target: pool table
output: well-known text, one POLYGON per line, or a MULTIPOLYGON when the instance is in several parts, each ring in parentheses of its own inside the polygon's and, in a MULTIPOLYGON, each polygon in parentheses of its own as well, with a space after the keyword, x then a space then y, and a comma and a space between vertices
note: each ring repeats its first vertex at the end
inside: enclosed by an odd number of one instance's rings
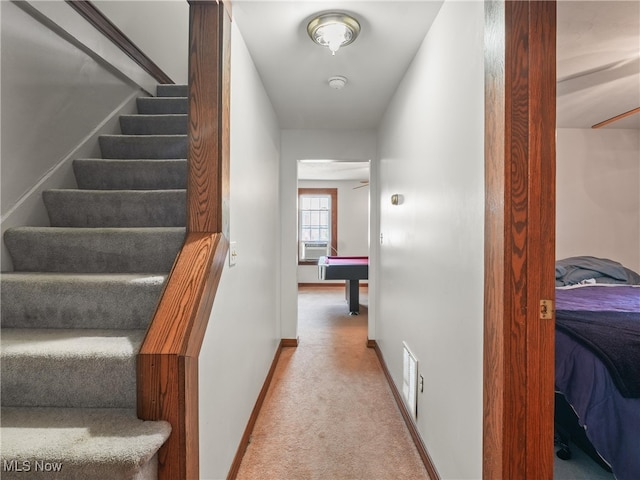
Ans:
POLYGON ((345 280, 345 294, 349 307, 349 315, 357 315, 359 312, 359 280, 364 279, 368 279, 368 257, 364 256, 321 256, 318 261, 319 278, 322 280, 345 280))

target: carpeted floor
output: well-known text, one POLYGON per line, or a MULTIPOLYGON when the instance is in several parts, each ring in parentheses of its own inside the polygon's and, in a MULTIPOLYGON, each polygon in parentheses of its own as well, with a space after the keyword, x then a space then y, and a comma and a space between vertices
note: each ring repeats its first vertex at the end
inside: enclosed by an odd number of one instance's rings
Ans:
POLYGON ((244 456, 237 478, 241 480, 296 480, 300 479, 367 480, 425 479, 429 478, 402 418, 373 349, 367 347, 367 303, 366 289, 361 290, 361 311, 359 316, 349 316, 343 288, 327 287, 302 287, 299 292, 299 347, 283 349, 272 383, 254 429, 251 442, 244 456))

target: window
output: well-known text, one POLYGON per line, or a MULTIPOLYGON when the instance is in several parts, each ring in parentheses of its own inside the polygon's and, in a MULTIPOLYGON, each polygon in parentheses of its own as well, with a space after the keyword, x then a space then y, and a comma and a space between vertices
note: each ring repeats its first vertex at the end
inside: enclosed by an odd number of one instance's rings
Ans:
POLYGON ((324 189, 316 188, 299 188, 298 193, 298 232, 299 264, 316 264, 319 257, 337 252, 337 188, 324 189))

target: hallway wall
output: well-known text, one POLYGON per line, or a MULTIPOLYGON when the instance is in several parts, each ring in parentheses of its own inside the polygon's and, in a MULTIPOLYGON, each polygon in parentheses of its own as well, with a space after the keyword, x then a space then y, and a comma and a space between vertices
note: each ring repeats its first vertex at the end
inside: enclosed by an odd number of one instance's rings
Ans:
POLYGON ((403 370, 403 341, 407 342, 418 361, 418 372, 424 376, 424 392, 418 394, 417 426, 441 479, 477 479, 482 477, 483 294, 484 190, 484 67, 483 60, 484 8, 482 2, 446 1, 389 106, 379 131, 379 179, 380 231, 383 237, 380 247, 379 282, 379 308, 376 326, 376 338, 397 387, 402 392, 403 370), (400 205, 391 205, 390 196, 397 193, 401 195, 400 205))
POLYGON ((200 459, 201 479, 222 479, 226 477, 280 341, 279 306, 279 249, 278 178, 280 147, 280 132, 274 112, 237 26, 232 22, 231 99, 230 241, 237 241, 237 265, 226 265, 219 285, 199 359, 200 459))

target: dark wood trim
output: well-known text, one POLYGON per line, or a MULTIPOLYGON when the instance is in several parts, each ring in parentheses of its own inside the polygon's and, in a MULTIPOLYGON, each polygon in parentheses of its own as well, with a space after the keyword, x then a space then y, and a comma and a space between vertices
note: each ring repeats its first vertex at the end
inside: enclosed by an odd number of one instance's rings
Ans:
POLYGON ((99 31, 104 35, 158 82, 162 84, 174 84, 173 80, 159 67, 114 24, 91 2, 87 0, 66 0, 66 3, 69 5, 99 31))
MULTIPOLYGON (((330 195, 331 199, 331 255, 338 255, 337 244, 338 246, 338 188, 298 188, 298 203, 300 195, 330 195)), ((298 260, 298 265, 316 265, 317 262, 302 261, 298 260)))
POLYGON ((245 429, 233 461, 227 476, 227 480, 235 480, 237 475, 246 450, 250 442, 250 438, 274 375, 275 370, 283 348, 293 346, 297 346, 297 339, 282 339, 279 346, 276 351, 272 363, 259 394, 245 429), (296 345, 290 345, 284 344, 291 340, 295 341, 296 345))
POLYGON ((187 234, 184 245, 167 280, 164 291, 137 358, 138 417, 147 420, 167 420, 172 426, 172 432, 168 440, 159 451, 159 479, 183 479, 198 478, 199 459, 198 440, 198 357, 216 291, 227 256, 228 244, 223 234, 187 234))
POLYGON ((490 0, 485 3, 485 242, 483 478, 530 478, 549 480, 553 477, 553 389, 554 367, 554 321, 539 319, 540 300, 554 298, 555 217, 555 67, 556 1, 514 1, 490 0))
POLYGON ((590 128, 595 129, 600 128, 605 126, 616 121, 638 113, 640 113, 640 107, 638 107, 633 109, 605 120, 594 125, 590 128))
POLYGON ((137 375, 137 409, 139 417, 146 420, 167 420, 172 426, 171 436, 158 452, 158 479, 163 480, 187 480, 199 478, 198 357, 228 252, 229 156, 230 20, 228 6, 214 1, 192 1, 190 5, 189 112, 188 186, 187 223, 185 242, 170 273, 154 316, 138 356, 137 375))
POLYGON ((281 347, 298 347, 299 343, 299 337, 295 338, 285 338, 281 339, 281 347))
POLYGON ((431 480, 440 480, 440 477, 424 443, 420 435, 416 424, 395 384, 376 340, 368 339, 367 346, 374 349, 395 400, 424 465, 431 480))
POLYGON ((228 179, 229 163, 229 112, 230 40, 230 18, 222 6, 213 2, 191 1, 190 14, 189 85, 189 120, 187 226, 190 232, 222 232, 228 236, 229 183, 228 179))

